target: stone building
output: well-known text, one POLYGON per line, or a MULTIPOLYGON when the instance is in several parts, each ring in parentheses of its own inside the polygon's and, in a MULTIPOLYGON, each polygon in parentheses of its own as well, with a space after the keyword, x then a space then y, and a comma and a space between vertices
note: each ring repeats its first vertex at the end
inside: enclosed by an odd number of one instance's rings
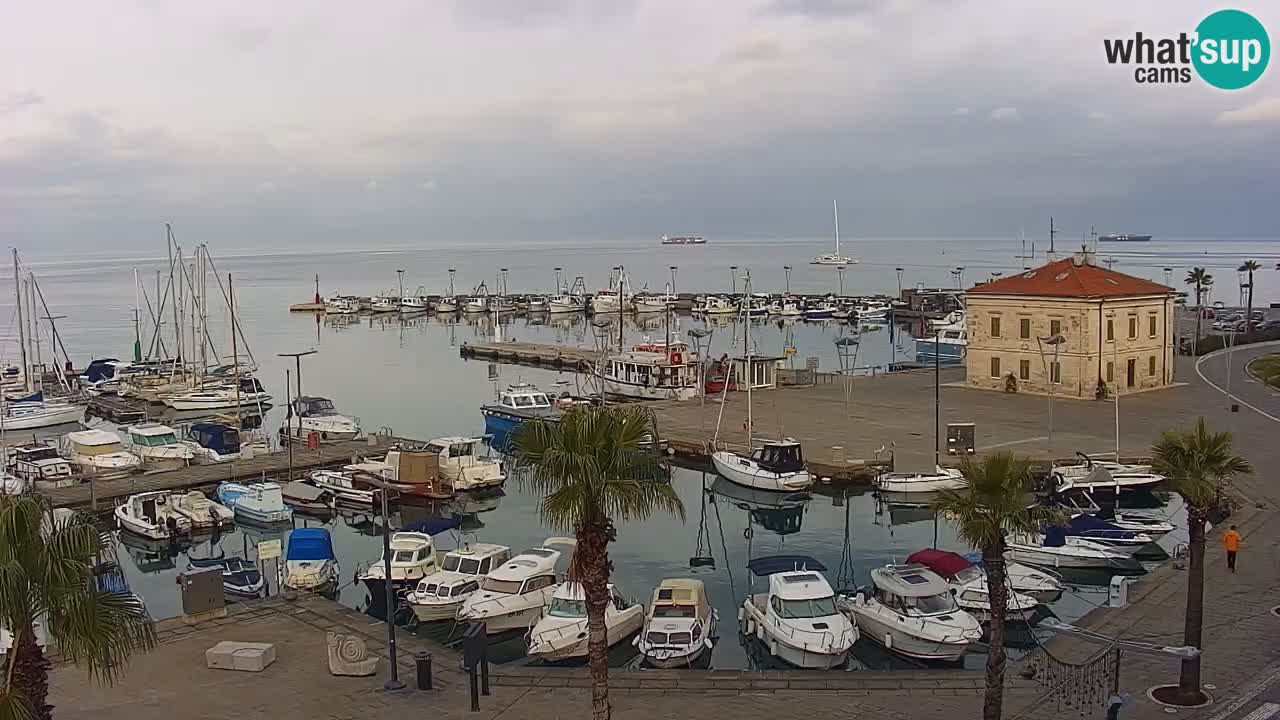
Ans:
POLYGON ((1054 394, 1094 399, 1100 378, 1111 392, 1128 393, 1165 387, 1173 383, 1175 335, 1174 290, 1166 286, 1097 266, 1091 253, 1082 253, 971 288, 967 293, 967 384, 972 387, 1004 391, 1011 375, 1019 392, 1048 393, 1050 378, 1055 383, 1054 394))

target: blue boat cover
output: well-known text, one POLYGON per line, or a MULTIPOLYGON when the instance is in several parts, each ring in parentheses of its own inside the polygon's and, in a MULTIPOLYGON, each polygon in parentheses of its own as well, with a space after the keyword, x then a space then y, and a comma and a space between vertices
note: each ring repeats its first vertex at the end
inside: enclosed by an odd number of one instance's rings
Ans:
POLYGON ((748 569, 757 576, 763 576, 798 570, 826 571, 826 567, 818 560, 809 556, 797 555, 777 555, 755 558, 748 563, 748 569))
POLYGON ((190 435, 203 447, 221 453, 234 453, 240 450, 239 434, 233 427, 219 423, 193 423, 190 428, 190 435))
POLYGON ((1065 539, 1067 534, 1066 528, 1058 526, 1045 528, 1044 535, 1043 546, 1048 547, 1063 547, 1066 543, 1065 539))
POLYGON ((1067 535, 1087 537, 1107 537, 1121 539, 1131 539, 1136 537, 1136 533, 1124 529, 1086 513, 1082 513, 1072 518, 1068 524, 1067 529, 1067 535))
POLYGON ((8 401, 12 403, 35 402, 43 402, 43 391, 37 391, 31 395, 19 398, 7 398, 8 401))
POLYGON ((411 523, 402 528, 403 531, 418 532, 433 536, 460 527, 462 523, 462 519, 456 516, 452 516, 448 518, 429 518, 411 523))
POLYGON ((115 367, 108 363, 118 362, 116 358, 94 359, 86 368, 83 375, 86 380, 91 383, 96 383, 102 380, 114 378, 115 372, 115 367))
POLYGON ((301 528, 293 531, 289 537, 286 561, 318 561, 335 559, 330 533, 326 528, 301 528))

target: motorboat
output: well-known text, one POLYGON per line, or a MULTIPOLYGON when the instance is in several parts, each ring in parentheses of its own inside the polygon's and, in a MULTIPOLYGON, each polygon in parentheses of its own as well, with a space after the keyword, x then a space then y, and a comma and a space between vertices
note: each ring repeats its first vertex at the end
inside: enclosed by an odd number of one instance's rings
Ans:
POLYGON ((174 409, 180 411, 229 409, 244 406, 254 406, 268 403, 272 397, 258 380, 252 377, 242 377, 239 381, 238 391, 235 382, 197 389, 164 398, 163 402, 174 409))
POLYGON ((489 309, 489 299, 487 289, 483 282, 475 288, 474 294, 465 298, 463 305, 463 311, 469 313, 474 313, 487 312, 489 309))
POLYGON ((332 493, 336 499, 355 505, 367 507, 376 500, 376 485, 383 484, 397 497, 398 505, 419 504, 451 499, 455 496, 452 485, 440 475, 439 466, 440 462, 436 452, 430 448, 414 449, 394 447, 381 459, 365 458, 342 467, 340 471, 326 471, 333 474, 317 476, 314 472, 309 478, 313 484, 332 493))
POLYGON ((153 491, 128 496, 114 511, 117 527, 153 540, 164 540, 188 534, 191 530, 191 524, 188 518, 179 513, 172 506, 169 491, 153 491))
POLYGON ((188 566, 192 569, 220 569, 222 573, 223 592, 234 596, 250 598, 258 597, 265 590, 265 581, 259 568, 254 562, 243 558, 232 557, 211 559, 199 558, 188 558, 188 566))
POLYGON ((38 490, 48 490, 72 485, 77 482, 70 462, 58 454, 57 448, 43 443, 32 443, 25 445, 9 448, 7 455, 7 469, 12 475, 38 490))
POLYGON ((812 486, 813 478, 805 467, 800 443, 794 439, 788 438, 780 441, 762 441, 760 446, 747 455, 726 451, 717 451, 712 454, 712 461, 717 473, 733 482, 746 487, 779 492, 796 492, 806 490, 812 486))
POLYGON ((336 315, 356 315, 359 311, 359 301, 354 298, 340 296, 327 299, 325 302, 325 313, 336 315))
POLYGON ((284 503, 280 485, 272 482, 251 483, 247 484, 227 481, 220 484, 217 490, 217 497, 220 503, 232 509, 235 518, 252 523, 269 525, 280 523, 289 523, 292 519, 292 509, 284 503))
POLYGON ((299 528, 292 531, 288 538, 282 584, 287 588, 297 591, 324 594, 336 589, 339 576, 339 566, 334 552, 330 532, 324 528, 299 528))
POLYGON ((169 496, 168 504, 172 511, 188 520, 193 530, 211 529, 232 524, 234 517, 234 512, 229 508, 208 498, 201 492, 196 489, 183 494, 175 493, 169 496))
POLYGON ((649 312, 662 312, 674 306, 676 301, 675 295, 669 292, 658 293, 654 292, 640 292, 633 296, 632 301, 635 310, 642 313, 649 312))
POLYGON ((1149 490, 1166 481, 1165 477, 1151 471, 1150 466, 1140 465, 1129 465, 1112 462, 1096 461, 1083 455, 1085 463, 1077 465, 1055 466, 1050 474, 1055 483, 1055 491, 1061 494, 1074 490, 1084 491, 1092 495, 1115 494, 1121 492, 1149 490))
POLYGON ((937 329, 950 326, 953 327, 964 327, 967 323, 967 317, 965 309, 959 309, 951 312, 939 319, 928 319, 928 325, 932 328, 937 329))
POLYGON ((606 359, 601 377, 604 392, 609 395, 631 399, 652 400, 685 400, 698 397, 697 366, 692 363, 687 347, 680 345, 658 349, 634 350, 613 355, 606 359))
POLYGON ((186 444, 178 440, 176 432, 172 427, 159 423, 144 423, 127 427, 124 431, 124 445, 126 449, 139 457, 148 469, 158 471, 179 469, 190 465, 195 456, 192 449, 186 444))
POLYGON ((907 473, 887 472, 876 476, 874 482, 876 489, 883 492, 904 493, 936 492, 946 490, 959 490, 967 486, 968 482, 958 469, 936 467, 933 473, 907 473))
POLYGON ((731 298, 721 295, 713 295, 705 297, 703 302, 700 306, 699 312, 708 315, 723 315, 734 314, 738 312, 738 305, 731 298))
MULTIPOLYGON (((555 587, 550 602, 542 611, 541 616, 529 631, 527 655, 531 658, 552 662, 586 657, 589 642, 587 602, 583 585, 577 582, 565 582, 555 587)), ((625 640, 641 629, 644 623, 645 610, 642 604, 625 599, 611 582, 607 587, 609 598, 605 608, 605 623, 607 644, 611 647, 625 640)))
POLYGON ((23 494, 27 490, 28 482, 4 470, 0 470, 0 496, 15 496, 23 494))
POLYGON ((967 329, 962 326, 950 326, 935 330, 933 334, 915 339, 915 360, 920 363, 952 364, 961 362, 966 358, 967 344, 967 329))
POLYGON ((526 630, 542 615, 542 608, 550 602, 555 587, 559 581, 556 572, 556 566, 562 554, 551 545, 575 545, 572 538, 548 538, 540 548, 527 549, 516 555, 481 580, 480 589, 465 599, 457 614, 458 620, 464 622, 484 622, 490 635, 512 630, 526 630))
POLYGON ((442 297, 435 303, 434 310, 438 313, 452 313, 457 312, 460 306, 458 299, 450 294, 442 297))
POLYGON ((556 314, 567 313, 580 313, 586 311, 587 303, 585 296, 573 294, 556 294, 551 297, 548 302, 548 310, 552 313, 556 314))
POLYGON ((502 462, 499 458, 482 453, 485 447, 483 438, 444 437, 431 440, 427 445, 428 449, 437 452, 440 476, 451 484, 455 491, 469 491, 503 486, 506 478, 502 462))
POLYGON ((512 433, 520 424, 528 420, 539 419, 557 422, 561 412, 554 406, 550 396, 531 384, 521 383, 511 385, 499 393, 498 402, 482 406, 481 411, 485 419, 485 433, 501 437, 505 437, 512 433))
POLYGON ((419 294, 401 297, 399 301, 399 309, 401 313, 425 313, 428 309, 430 299, 423 294, 423 289, 419 288, 419 294))
POLYGON ((467 598, 479 590, 482 579, 494 569, 506 564, 512 555, 509 547, 485 543, 475 543, 447 552, 444 556, 438 569, 420 580, 417 585, 405 598, 419 621, 425 622, 454 619, 467 598))
POLYGON ((115 394, 119 387, 120 377, 134 367, 132 363, 121 361, 116 358, 102 358, 92 360, 77 378, 78 384, 88 393, 92 395, 115 394))
POLYGON ((326 398, 313 396, 305 396, 294 399, 291 412, 280 432, 281 438, 286 441, 305 443, 310 441, 313 435, 320 443, 325 444, 353 439, 359 436, 361 429, 360 418, 340 414, 331 400, 326 398))
POLYGON ((527 298, 527 305, 526 312, 531 313, 543 313, 549 311, 549 298, 539 295, 534 295, 527 298))
MULTIPOLYGON (((892 304, 883 300, 870 299, 862 301, 858 304, 855 311, 859 322, 873 322, 886 320, 892 311, 892 304)), ((963 319, 959 322, 963 327, 963 319)))
MULTIPOLYGON (((926 549, 914 553, 907 558, 907 563, 925 566, 942 578, 951 588, 958 606, 981 622, 989 622, 992 616, 987 575, 983 567, 956 553, 934 549, 926 549)), ((1036 598, 1014 590, 1006 593, 1005 621, 1031 622, 1039 602, 1036 598)))
POLYGON ((291 481, 282 486, 281 491, 283 500, 287 505, 296 510, 314 514, 328 514, 334 510, 334 500, 332 494, 313 485, 298 481, 291 481))
POLYGON ((185 443, 193 453, 193 463, 198 464, 213 464, 238 460, 241 456, 240 432, 234 427, 225 423, 209 422, 191 424, 187 429, 185 443))
POLYGON ((45 400, 42 392, 37 392, 32 395, 16 399, 6 399, 0 403, 3 407, 0 413, 3 417, 2 425, 6 431, 34 429, 78 422, 85 411, 83 407, 59 400, 45 400))
POLYGON ((316 470, 308 474, 309 481, 316 487, 332 494, 337 500, 365 506, 372 506, 375 496, 375 490, 372 485, 356 479, 350 471, 316 470))
POLYGON ((803 309, 801 303, 795 298, 788 296, 771 303, 768 308, 768 314, 783 317, 798 317, 803 315, 803 309))
MULTIPOLYGON (((1032 597, 1042 604, 1057 602, 1065 591, 1061 578, 1047 571, 1009 560, 1006 553, 1005 573, 1010 588, 1015 592, 1032 597)), ((980 567, 983 561, 980 552, 974 551, 963 556, 965 560, 980 567)))
POLYGON ((664 578, 655 590, 645 618, 643 631, 634 642, 645 663, 656 668, 670 668, 689 667, 706 653, 712 652, 719 614, 710 604, 703 580, 690 578, 664 578))
POLYGON ((819 300, 806 303, 801 316, 806 320, 814 320, 831 319, 839 308, 834 302, 827 300, 819 300))
POLYGON ((971 644, 982 639, 982 629, 976 618, 958 607, 950 587, 943 579, 923 565, 889 565, 871 570, 872 587, 859 589, 854 597, 841 597, 840 607, 853 617, 863 635, 891 651, 911 658, 934 661, 956 661, 965 653, 971 644))
POLYGON ((834 252, 820 255, 814 258, 810 263, 816 265, 845 266, 858 263, 856 259, 845 256, 840 253, 840 244, 838 214, 838 206, 835 200, 833 201, 834 235, 834 252))
POLYGON ((401 305, 399 297, 391 294, 374 296, 370 300, 370 310, 375 313, 388 313, 398 311, 401 305))
POLYGON ((740 631, 747 636, 753 636, 765 645, 771 655, 797 668, 825 670, 843 665, 860 632, 849 618, 838 609, 834 592, 822 573, 826 568, 814 558, 797 555, 778 555, 752 559, 748 564, 749 569, 756 577, 767 577, 768 592, 749 594, 739 610, 740 631))
MULTIPOLYGON (((392 533, 389 543, 391 556, 391 585, 396 589, 416 584, 422 578, 435 572, 437 568, 437 560, 432 539, 429 534, 417 532, 400 531, 392 533)), ((357 573, 358 579, 363 582, 373 597, 380 598, 385 591, 386 574, 385 555, 373 561, 357 573)))
POLYGON ((1121 529, 1135 532, 1144 533, 1154 538, 1162 537, 1175 529, 1174 525, 1165 520, 1131 513, 1122 513, 1113 509, 1104 511, 1100 510, 1090 514, 1121 529))
POLYGON ((617 315, 626 305, 630 299, 618 290, 610 289, 597 291, 591 298, 591 307, 594 314, 599 315, 617 315))
POLYGON ((1071 517, 1066 526, 1067 536, 1082 538, 1123 552, 1134 553, 1154 542, 1154 537, 1144 532, 1124 529, 1110 522, 1085 513, 1080 513, 1071 517))
POLYGON ((126 451, 119 436, 113 431, 96 429, 71 432, 62 437, 62 453, 65 458, 78 467, 81 473, 91 474, 100 479, 124 476, 141 468, 142 460, 138 456, 126 451))
POLYGON ((1147 572, 1141 563, 1129 554, 1082 538, 1067 536, 1065 528, 1054 526, 1046 529, 1042 535, 1020 535, 1008 539, 1006 557, 1015 561, 1032 565, 1051 568, 1068 568, 1101 570, 1120 575, 1139 575, 1147 572))

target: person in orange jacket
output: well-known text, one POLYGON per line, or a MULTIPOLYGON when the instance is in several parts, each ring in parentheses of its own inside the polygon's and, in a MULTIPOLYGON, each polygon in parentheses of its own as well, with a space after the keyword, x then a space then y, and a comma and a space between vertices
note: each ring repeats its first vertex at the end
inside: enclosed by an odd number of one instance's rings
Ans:
POLYGON ((1238 533, 1236 525, 1231 525, 1228 531, 1223 534, 1223 544, 1226 550, 1228 567, 1231 572, 1235 574, 1236 568, 1236 560, 1241 542, 1241 535, 1238 533))

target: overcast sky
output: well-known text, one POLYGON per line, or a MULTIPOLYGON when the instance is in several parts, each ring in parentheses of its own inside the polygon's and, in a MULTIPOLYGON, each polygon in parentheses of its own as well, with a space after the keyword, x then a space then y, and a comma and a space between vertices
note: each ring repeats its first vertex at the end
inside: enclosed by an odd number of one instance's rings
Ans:
MULTIPOLYGON (((423 2, 84 2, 0 0, 0 242, 40 253, 108 243, 131 248, 155 244, 160 224, 171 219, 187 238, 220 238, 229 247, 428 243, 441 239, 648 238, 663 232, 699 232, 715 237, 821 237, 828 232, 830 199, 839 202, 846 236, 1008 236, 1044 225, 1050 212, 1066 224, 1184 236, 1276 237, 1275 199, 1280 197, 1280 67, 1246 90, 1221 93, 1201 84, 1141 87, 1128 69, 1105 64, 1102 38, 1190 31, 1213 7, 1191 2, 1044 3, 1007 0, 777 0, 689 2, 634 0, 430 0, 423 2)), ((1280 12, 1273 3, 1243 2, 1272 32, 1280 36, 1280 12)))

